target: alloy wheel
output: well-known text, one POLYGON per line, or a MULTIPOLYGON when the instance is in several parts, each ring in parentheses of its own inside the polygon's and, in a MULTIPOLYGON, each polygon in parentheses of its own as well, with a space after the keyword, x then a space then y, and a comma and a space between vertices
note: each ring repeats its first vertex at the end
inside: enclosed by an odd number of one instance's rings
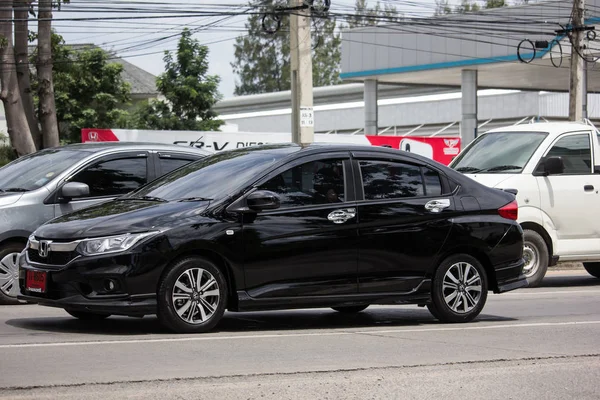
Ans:
POLYGON ((19 293, 19 287, 18 264, 17 260, 20 253, 10 253, 0 260, 0 291, 5 295, 12 298, 16 298, 19 293))
POLYGON ((482 280, 480 274, 474 266, 466 262, 460 262, 454 264, 449 268, 444 276, 443 283, 443 294, 445 302, 450 309, 456 313, 467 313, 474 309, 479 303, 482 293, 482 280))
POLYGON ((201 324, 211 319, 217 309, 221 293, 218 283, 212 274, 206 270, 201 268, 189 268, 179 275, 173 287, 172 298, 174 309, 178 316, 184 321, 190 324, 201 324))

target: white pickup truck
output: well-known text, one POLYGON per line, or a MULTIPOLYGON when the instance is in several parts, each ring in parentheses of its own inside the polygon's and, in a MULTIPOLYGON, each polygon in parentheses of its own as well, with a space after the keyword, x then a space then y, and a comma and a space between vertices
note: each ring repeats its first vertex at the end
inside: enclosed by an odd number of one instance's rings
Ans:
POLYGON ((539 285, 549 266, 555 265, 558 261, 581 262, 591 275, 600 278, 600 139, 598 131, 592 126, 581 123, 537 123, 513 126, 491 130, 478 137, 471 143, 450 163, 450 167, 488 186, 506 190, 516 188, 519 207, 519 221, 524 230, 524 257, 526 262, 524 272, 531 287, 539 285))

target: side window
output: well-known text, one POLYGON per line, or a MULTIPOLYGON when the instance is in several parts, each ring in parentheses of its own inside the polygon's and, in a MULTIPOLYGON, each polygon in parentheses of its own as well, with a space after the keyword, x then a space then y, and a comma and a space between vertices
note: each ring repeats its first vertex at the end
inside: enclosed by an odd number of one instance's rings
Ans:
POLYGON ((260 190, 268 190, 278 194, 281 202, 281 208, 345 202, 345 194, 343 160, 324 160, 311 162, 299 165, 288 170, 274 177, 259 187, 260 190))
POLYGON ((590 139, 588 134, 578 134, 565 137, 557 141, 555 145, 551 148, 546 157, 551 157, 555 156, 562 157, 565 167, 564 174, 591 174, 591 152, 590 139))
POLYGON ((443 191, 442 192, 442 188, 441 179, 439 173, 429 168, 423 167, 423 174, 425 181, 425 194, 428 196, 441 196, 443 191))
POLYGON ((113 196, 125 194, 136 189, 147 182, 147 161, 145 157, 138 157, 134 158, 127 158, 104 161, 99 162, 87 168, 76 175, 70 181, 86 183, 90 188, 90 197, 113 196))
POLYGON ((386 161, 360 161, 360 166, 364 189, 364 196, 365 200, 391 199, 424 196, 425 194, 423 178, 420 167, 408 164, 386 161))
POLYGON ((193 162, 192 160, 188 160, 175 158, 164 158, 160 158, 161 171, 163 175, 168 173, 183 166, 189 164, 187 163, 193 162))

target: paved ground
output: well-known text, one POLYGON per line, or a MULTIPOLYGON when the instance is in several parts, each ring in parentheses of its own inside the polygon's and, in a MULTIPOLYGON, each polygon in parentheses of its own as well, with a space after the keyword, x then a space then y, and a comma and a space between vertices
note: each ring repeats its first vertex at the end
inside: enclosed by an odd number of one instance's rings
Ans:
POLYGON ((62 311, 33 305, 0 307, 0 398, 120 399, 125 398, 163 399, 172 398, 224 399, 345 398, 418 398, 565 399, 598 399, 600 390, 600 281, 576 270, 551 272, 540 288, 518 290, 507 294, 490 296, 484 312, 476 322, 463 325, 440 325, 425 309, 414 307, 371 307, 357 316, 345 316, 326 309, 233 314, 227 314, 216 333, 201 335, 176 335, 165 332, 154 318, 134 319, 114 317, 99 323, 86 323, 71 318, 62 311))

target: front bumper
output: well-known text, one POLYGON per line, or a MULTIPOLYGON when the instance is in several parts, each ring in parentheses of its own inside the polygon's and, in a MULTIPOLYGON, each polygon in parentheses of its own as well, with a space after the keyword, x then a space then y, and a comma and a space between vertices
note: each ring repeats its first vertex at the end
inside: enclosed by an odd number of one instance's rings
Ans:
POLYGON ((164 266, 168 264, 164 250, 159 244, 146 246, 130 253, 90 257, 77 257, 63 266, 41 264, 30 259, 25 251, 19 258, 19 278, 20 294, 17 299, 46 306, 57 307, 69 310, 132 316, 139 316, 157 314, 156 289, 164 266), (42 293, 27 290, 25 282, 29 270, 46 272, 46 291, 42 293))

